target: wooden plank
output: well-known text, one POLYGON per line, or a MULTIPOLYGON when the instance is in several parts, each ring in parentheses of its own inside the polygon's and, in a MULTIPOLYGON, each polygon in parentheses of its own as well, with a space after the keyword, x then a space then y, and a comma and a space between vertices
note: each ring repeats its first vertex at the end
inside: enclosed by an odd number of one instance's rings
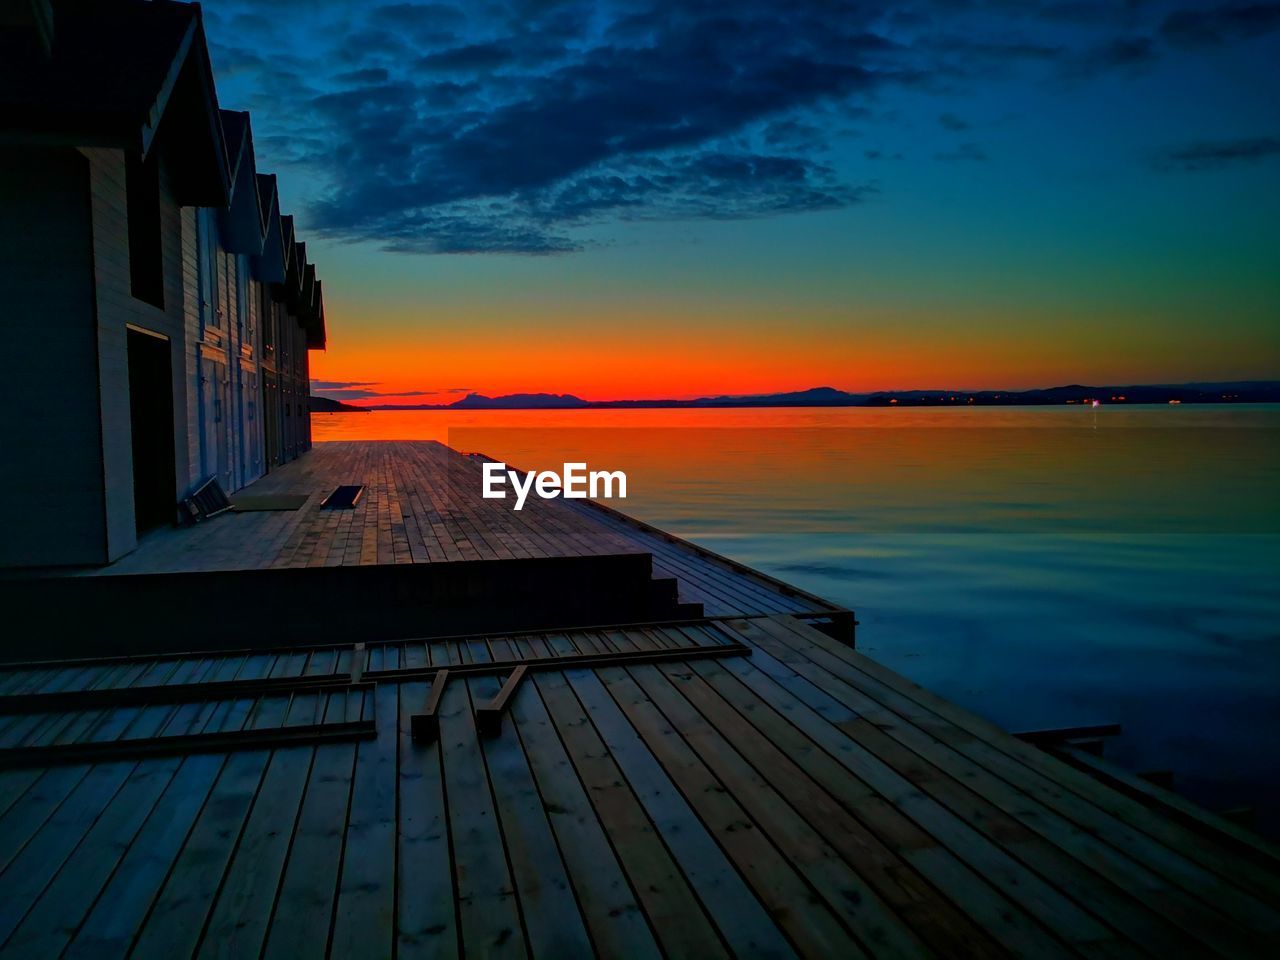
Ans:
MULTIPOLYGON (((502 738, 482 740, 484 763, 519 905, 530 956, 552 960, 563 957, 590 956, 593 949, 560 852, 517 732, 502 738)), ((506 695, 501 711, 506 709, 519 684, 508 680, 498 693, 498 677, 477 677, 466 681, 479 723, 483 703, 491 704, 506 695)), ((489 649, 469 651, 476 658, 491 656, 489 649)), ((529 690, 519 696, 530 696, 529 690)))
MULTIPOLYGON (((540 696, 535 695, 536 687, 512 702, 511 714, 552 830, 555 835, 593 945, 598 955, 653 960, 661 955, 650 926, 605 831, 540 696)), ((539 655, 547 649, 539 638, 523 637, 514 642, 524 655, 539 655)))
MULTIPOLYGON (((820 717, 803 736, 795 724, 806 719, 805 707, 775 687, 764 700, 726 672, 693 665, 710 686, 853 813, 889 847, 933 882, 969 915, 979 917, 988 929, 1005 930, 1009 925, 999 921, 1012 912, 1011 900, 1067 940, 1078 930, 1090 950, 1122 931, 1138 942, 1159 943, 1165 929, 1136 901, 1126 905, 1108 894, 1106 880, 1064 857, 1059 850, 924 764, 898 745, 876 741, 874 727, 858 728, 859 738, 823 736, 834 732, 820 717), (937 869, 938 854, 945 852, 971 869, 937 869), (855 777, 879 795, 846 789, 855 777), (832 747, 831 751, 813 751, 814 735, 832 747), (864 746, 869 739, 886 749, 879 757, 864 746), (922 856, 926 842, 942 849, 922 856), (777 712, 786 709, 789 721, 783 725, 777 712), (988 830, 976 828, 987 820, 992 821, 988 830)), ((965 922, 953 914, 952 922, 965 922)))
POLYGON ((0 698, 0 713, 21 713, 81 710, 103 707, 140 706, 189 703, 204 700, 294 692, 311 689, 318 690, 350 682, 348 675, 329 675, 324 677, 300 676, 286 676, 261 679, 183 682, 172 684, 153 684, 97 689, 92 688, 61 691, 48 691, 0 698))
POLYGON ((426 683, 407 683, 400 687, 399 744, 399 827, 397 835, 397 958, 440 958, 458 956, 459 950, 454 887, 440 745, 417 740, 412 730, 415 708, 428 696, 426 683))
POLYGON ((38 831, 51 815, 87 774, 88 766, 78 766, 45 771, 22 795, 20 799, 0 818, 0 869, 4 869, 38 831))
POLYGON ((645 808, 647 814, 732 953, 738 956, 794 957, 794 951, 773 920, 624 715, 593 672, 579 670, 565 675, 610 753, 645 808))
POLYGON ((535 684, 608 835, 662 946, 669 953, 682 956, 727 957, 727 950, 682 873, 654 828, 561 672, 536 675, 535 684))
MULTIPOLYGON (((796 792, 771 780, 773 772, 752 764, 744 754, 740 736, 731 741, 720 728, 725 721, 685 698, 661 667, 637 667, 627 671, 701 759, 779 846, 862 945, 864 951, 875 956, 920 956, 926 951, 922 942, 888 906, 886 900, 899 903, 911 889, 911 875, 900 868, 892 873, 894 887, 887 882, 885 857, 875 842, 860 833, 833 804, 823 802, 810 790, 795 805, 786 798, 796 792)), ((778 781, 805 776, 779 754, 776 758, 783 764, 777 774, 778 781)))
POLYGON ((137 764, 128 780, 42 893, 7 942, 1 941, 6 956, 40 958, 60 955, 112 875, 172 780, 181 763, 176 757, 137 764))
POLYGON ((805 881, 773 839, 764 833, 725 785, 706 767, 669 721, 624 669, 610 668, 599 672, 600 680, 662 766, 734 863, 801 955, 854 957, 866 955, 849 931, 822 902, 823 892, 805 881))
POLYGON ((525 935, 485 766, 483 753, 475 728, 468 689, 464 683, 454 683, 444 693, 440 713, 440 738, 447 795, 459 918, 459 929, 464 953, 495 957, 526 956, 525 935))
MULTIPOLYGON (((449 669, 441 669, 435 674, 421 711, 410 714, 412 739, 423 744, 434 742, 439 737, 439 708, 450 674, 449 669)), ((412 688, 419 689, 416 683, 412 688)), ((402 694, 406 688, 402 688, 402 694)))
MULTIPOLYGON (((1075 897, 1117 926, 1128 929, 1138 941, 1168 954, 1186 946, 1184 931, 1199 936, 1208 950, 1225 945, 1249 953, 1237 929, 1224 929, 1224 918, 1109 846, 1098 840, 866 697, 826 676, 821 689, 761 648, 752 664, 759 669, 744 672, 731 663, 730 672, 771 702, 785 704, 792 695, 809 709, 788 706, 788 715, 819 742, 829 742, 831 732, 816 721, 820 717, 881 756, 898 756, 897 767, 921 790, 942 799, 965 820, 1033 865, 1050 881, 1075 887, 1075 897), (886 744, 892 739, 915 752, 901 756, 886 744), (1061 859, 1068 854, 1098 873, 1082 872, 1078 864, 1061 859), (1054 846, 1027 842, 1030 831, 1054 846)), ((827 751, 842 762, 848 762, 844 752, 829 747, 827 751)))
POLYGON ((10 808, 24 796, 27 790, 45 771, 38 769, 0 771, 0 824, 4 824, 3 818, 10 808))
POLYGON ((475 704, 475 722, 479 735, 484 738, 496 737, 501 734, 502 719, 507 710, 508 704, 519 688, 528 670, 528 665, 520 664, 511 673, 501 687, 490 699, 479 701, 474 700, 476 691, 492 685, 479 682, 485 678, 477 678, 475 682, 469 682, 475 704))
MULTIPOLYGON (((214 731, 180 736, 130 737, 108 742, 82 743, 57 743, 0 749, 0 766, 10 767, 107 762, 120 759, 135 759, 160 756, 281 747, 293 744, 350 739, 367 739, 376 732, 373 721, 361 720, 351 722, 292 727, 255 728, 231 732, 214 731)), ((155 725, 162 725, 168 716, 156 714, 155 725)))
POLYGON ((399 705, 399 688, 395 685, 379 685, 374 702, 363 708, 376 710, 378 731, 376 739, 361 742, 357 753, 355 776, 345 838, 331 950, 336 956, 392 957, 395 945, 394 921, 396 890, 396 773, 399 705))
POLYGON ((75 932, 64 956, 96 958, 106 956, 121 956, 127 953, 154 900, 168 875, 193 823, 201 811, 222 768, 224 757, 202 754, 185 760, 135 838, 83 923, 75 932))
MULTIPOLYGON (((237 842, 257 796, 270 755, 268 751, 258 750, 231 754, 227 758, 205 806, 180 851, 171 863, 171 870, 132 952, 133 956, 163 958, 193 955, 199 944, 206 919, 220 889, 237 842)), ((283 717, 284 703, 270 702, 254 717, 253 724, 263 727, 277 725, 283 717)))
POLYGON ((304 792, 317 747, 291 747, 274 751, 209 919, 200 945, 199 956, 235 958, 261 955, 304 792))
POLYGON ((329 944, 356 753, 356 743, 336 743, 317 747, 303 795, 300 812, 291 834, 292 844, 284 867, 263 954, 267 958, 323 956, 329 944))
MULTIPOLYGON (((914 830, 893 807, 859 781, 831 770, 831 759, 801 746, 787 727, 754 710, 735 709, 715 692, 689 675, 676 675, 668 668, 663 671, 697 707, 709 717, 779 789, 803 809, 828 840, 839 847, 849 863, 857 862, 869 881, 925 936, 937 943, 961 934, 967 921, 953 910, 946 914, 937 898, 892 869, 894 846, 918 850, 923 843, 951 851, 945 861, 953 866, 957 859, 972 866, 976 874, 1075 949, 1086 953, 1111 952, 1116 934, 1029 869, 911 787, 894 791, 889 784, 881 784, 898 805, 928 806, 917 815, 928 820, 928 831, 914 830), (769 720, 768 740, 744 725, 746 717, 769 720), (860 827, 842 816, 832 799, 856 813, 860 827), (819 784, 797 762, 804 759, 815 773, 826 767, 819 784), (843 822, 841 833, 830 830, 843 822)), ((878 780, 891 772, 882 766, 863 773, 878 780)))
MULTIPOLYGON (((1226 853, 1209 839, 1190 832, 1167 818, 1153 817, 1147 808, 987 723, 821 635, 796 634, 797 626, 783 621, 762 621, 745 629, 769 629, 795 646, 816 666, 873 697, 936 738, 969 757, 1049 807, 1200 897, 1228 883, 1243 891, 1277 886, 1280 877, 1257 862, 1226 853)), ((1217 907, 1248 925, 1261 922, 1264 928, 1275 928, 1274 912, 1263 907, 1263 902, 1276 902, 1280 896, 1256 899, 1242 892, 1215 899, 1217 907)))
MULTIPOLYGON (((691 645, 683 647, 622 652, 603 652, 581 653, 562 635, 556 635, 563 641, 554 655, 525 657, 518 661, 450 663, 448 669, 457 676, 497 675, 523 664, 529 671, 563 670, 581 667, 609 666, 632 663, 652 663, 686 659, 690 657, 726 657, 749 656, 752 648, 740 643, 724 644, 691 645)), ((365 670, 365 680, 400 680, 428 679, 440 670, 439 666, 383 670, 365 670)))
POLYGON ((133 771, 133 763, 102 764, 91 769, 62 802, 58 803, 40 829, 23 847, 0 874, 0 944, 9 937, 26 913, 133 771))

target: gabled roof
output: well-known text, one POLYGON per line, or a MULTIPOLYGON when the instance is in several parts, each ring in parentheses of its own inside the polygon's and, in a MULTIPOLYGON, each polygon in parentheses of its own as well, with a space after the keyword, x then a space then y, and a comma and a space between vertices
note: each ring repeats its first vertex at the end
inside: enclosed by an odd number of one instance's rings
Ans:
POLYGON ((51 53, 47 56, 6 34, 0 38, 0 138, 6 141, 118 147, 148 156, 162 131, 175 156, 173 184, 180 203, 221 207, 228 202, 231 180, 199 5, 156 0, 64 0, 56 5, 51 53))
POLYGON ((309 349, 325 349, 327 340, 322 292, 322 283, 317 278, 315 285, 313 312, 314 317, 311 325, 307 327, 307 344, 309 349))
POLYGON ((277 184, 275 175, 258 174, 256 178, 259 207, 263 216, 263 246, 261 254, 253 258, 252 267, 256 279, 268 283, 279 284, 285 280, 285 262, 277 184))
POLYGON ((250 122, 248 112, 221 110, 221 121, 227 147, 231 182, 230 206, 219 210, 219 227, 225 248, 231 252, 256 256, 262 253, 264 240, 263 215, 260 200, 250 122))
POLYGON ((297 280, 295 256, 295 239, 293 219, 292 215, 281 215, 279 219, 282 246, 283 278, 273 286, 272 295, 275 300, 288 303, 290 297, 290 290, 291 286, 296 289, 297 280))

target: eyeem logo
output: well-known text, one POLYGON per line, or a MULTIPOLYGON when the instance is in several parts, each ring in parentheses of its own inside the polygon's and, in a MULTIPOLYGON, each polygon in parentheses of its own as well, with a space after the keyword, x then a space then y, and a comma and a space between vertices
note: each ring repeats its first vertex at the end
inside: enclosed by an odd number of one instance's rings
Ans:
POLYGON ((627 479, 624 471, 592 471, 588 474, 586 464, 579 462, 564 462, 562 475, 551 471, 531 471, 523 475, 501 462, 486 462, 483 466, 483 497, 487 499, 504 499, 508 496, 504 486, 509 482, 516 495, 514 510, 521 511, 532 489, 543 499, 552 499, 561 496, 567 499, 609 499, 616 497, 626 499, 627 479))

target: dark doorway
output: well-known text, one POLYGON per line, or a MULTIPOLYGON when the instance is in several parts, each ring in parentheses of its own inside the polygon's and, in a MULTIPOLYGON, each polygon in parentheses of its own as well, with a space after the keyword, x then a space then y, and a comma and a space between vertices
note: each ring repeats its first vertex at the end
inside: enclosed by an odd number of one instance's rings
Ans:
POLYGON ((127 332, 135 516, 138 533, 175 522, 177 498, 175 476, 174 426, 170 343, 167 339, 133 330, 127 332))

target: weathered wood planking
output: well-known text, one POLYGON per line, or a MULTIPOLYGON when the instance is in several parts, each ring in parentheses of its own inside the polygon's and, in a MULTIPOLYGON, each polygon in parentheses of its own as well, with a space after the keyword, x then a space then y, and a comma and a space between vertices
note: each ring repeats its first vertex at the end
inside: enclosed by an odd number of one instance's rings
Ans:
POLYGON ((831 607, 740 566, 718 558, 589 503, 531 498, 519 513, 508 502, 481 498, 481 462, 433 441, 322 442, 304 457, 271 472, 247 488, 250 495, 305 494, 309 498, 300 510, 227 514, 193 528, 157 531, 143 540, 136 552, 97 572, 104 575, 272 568, 417 563, 652 552, 657 576, 676 578, 681 602, 701 603, 715 616, 821 611, 831 607), (348 483, 364 483, 367 493, 353 510, 323 511, 318 504, 335 486, 348 483))
POLYGON ((0 952, 7 956, 427 956, 1024 956, 1265 956, 1280 933, 1280 869, 1265 844, 1250 852, 1247 835, 1214 830, 1212 820, 1172 819, 935 697, 785 614, 759 619, 370 646, 354 664, 351 648, 165 658, 19 670, 7 689, 33 692, 328 675, 354 666, 376 672, 553 656, 594 656, 744 641, 753 656, 656 662, 612 661, 530 673, 511 693, 501 733, 478 738, 474 710, 497 694, 505 675, 457 674, 442 697, 440 739, 415 743, 410 721, 430 689, 422 677, 379 678, 376 693, 324 694, 305 690, 206 704, 183 702, 45 716, 27 728, 10 723, 0 735, 49 744, 85 732, 108 739, 342 722, 377 715, 376 739, 0 773, 0 952))

